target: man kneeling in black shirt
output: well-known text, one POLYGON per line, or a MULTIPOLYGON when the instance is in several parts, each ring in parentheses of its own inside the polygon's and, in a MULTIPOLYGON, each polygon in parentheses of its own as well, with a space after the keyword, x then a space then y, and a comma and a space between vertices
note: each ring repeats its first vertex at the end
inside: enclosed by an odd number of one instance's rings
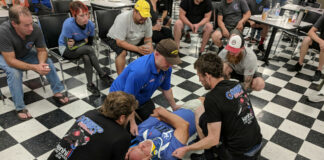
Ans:
POLYGON ((97 110, 92 110, 77 118, 76 122, 56 147, 50 156, 49 160, 61 159, 65 160, 69 159, 82 160, 87 160, 91 159, 98 160, 120 160, 124 158, 130 144, 131 138, 125 127, 134 111, 137 108, 138 104, 134 96, 121 91, 110 93, 105 100, 103 105, 97 110))

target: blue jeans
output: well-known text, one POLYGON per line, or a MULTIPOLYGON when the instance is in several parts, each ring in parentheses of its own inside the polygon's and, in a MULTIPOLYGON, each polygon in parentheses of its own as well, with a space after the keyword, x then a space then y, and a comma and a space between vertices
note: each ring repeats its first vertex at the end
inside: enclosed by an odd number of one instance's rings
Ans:
MULTIPOLYGON (((21 110, 25 108, 25 104, 23 98, 24 95, 22 85, 22 76, 23 70, 22 70, 8 66, 8 65, 1 54, 0 55, 0 68, 2 68, 6 73, 7 77, 7 81, 13 101, 15 105, 17 111, 21 110)), ((57 77, 56 69, 53 64, 52 60, 48 58, 46 62, 49 66, 51 70, 46 76, 46 77, 50 84, 52 92, 54 93, 58 93, 64 90, 64 87, 60 81, 58 75, 57 77)), ((30 64, 39 64, 39 63, 36 50, 31 50, 25 57, 17 59, 30 64)))
POLYGON ((254 28, 251 29, 250 37, 253 38, 254 38, 255 34, 256 32, 257 34, 255 39, 257 40, 261 40, 260 39, 261 30, 258 30, 254 28))

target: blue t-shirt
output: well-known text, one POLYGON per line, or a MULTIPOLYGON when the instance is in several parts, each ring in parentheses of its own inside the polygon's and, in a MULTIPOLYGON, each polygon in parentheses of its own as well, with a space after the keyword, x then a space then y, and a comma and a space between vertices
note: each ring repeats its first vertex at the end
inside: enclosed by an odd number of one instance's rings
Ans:
MULTIPOLYGON (((158 157, 159 159, 166 160, 174 160, 178 159, 172 156, 173 151, 179 148, 184 146, 186 144, 181 144, 174 136, 174 128, 166 123, 161 121, 160 121, 154 117, 150 117, 139 125, 138 128, 139 135, 135 138, 136 141, 141 142, 148 139, 152 140, 155 146, 155 149, 154 154, 152 159, 157 159, 153 157, 158 157)), ((193 135, 196 132, 195 121, 194 113, 190 110, 182 108, 177 110, 173 113, 181 117, 186 121, 189 123, 189 137, 193 135)))
MULTIPOLYGON (((32 0, 33 5, 34 4, 38 4, 38 3, 42 4, 47 7, 47 8, 52 9, 51 3, 50 0, 32 0)), ((40 10, 36 7, 34 8, 36 13, 38 13, 38 10, 40 10)))
POLYGON ((172 70, 171 66, 167 71, 160 70, 158 74, 157 69, 155 64, 154 53, 143 56, 134 61, 125 68, 122 72, 111 85, 110 92, 119 91, 123 91, 130 94, 134 95, 141 105, 148 101, 159 86, 164 90, 169 90, 171 86, 170 81, 171 81, 170 77, 171 77, 172 70))
POLYGON ((59 46, 66 46, 65 38, 73 39, 77 42, 85 39, 89 37, 90 36, 94 36, 94 30, 95 28, 94 23, 89 20, 85 28, 86 29, 82 29, 76 24, 75 19, 74 17, 69 17, 71 18, 68 18, 64 21, 61 33, 59 39, 58 44, 59 42, 59 46))

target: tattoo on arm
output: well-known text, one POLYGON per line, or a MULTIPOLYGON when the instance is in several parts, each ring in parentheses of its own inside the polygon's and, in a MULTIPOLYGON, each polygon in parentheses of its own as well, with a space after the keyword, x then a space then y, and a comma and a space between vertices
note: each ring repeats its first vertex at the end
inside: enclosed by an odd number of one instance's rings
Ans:
POLYGON ((251 90, 251 88, 253 77, 254 76, 250 75, 248 76, 244 76, 244 88, 246 91, 249 87, 251 90))

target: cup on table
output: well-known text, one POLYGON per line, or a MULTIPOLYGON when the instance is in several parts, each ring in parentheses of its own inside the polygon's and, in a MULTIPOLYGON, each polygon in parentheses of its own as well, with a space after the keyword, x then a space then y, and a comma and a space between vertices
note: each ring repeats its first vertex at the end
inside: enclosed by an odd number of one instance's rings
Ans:
POLYGON ((263 8, 262 16, 262 20, 265 21, 266 20, 269 9, 270 8, 263 8))

